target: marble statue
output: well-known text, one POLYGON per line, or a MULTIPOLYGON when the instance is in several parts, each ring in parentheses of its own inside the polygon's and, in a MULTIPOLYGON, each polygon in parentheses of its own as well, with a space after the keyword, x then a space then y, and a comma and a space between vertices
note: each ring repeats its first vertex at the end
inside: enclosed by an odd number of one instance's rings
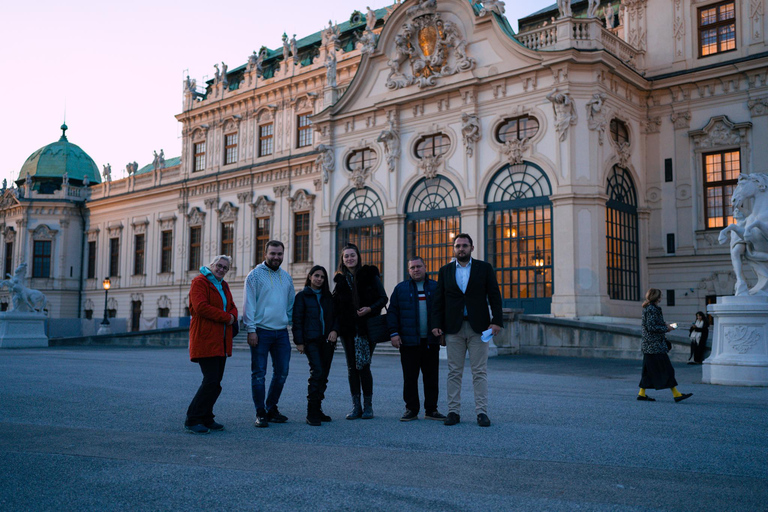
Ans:
POLYGON ((297 47, 296 34, 294 34, 289 43, 290 45, 291 53, 293 57, 294 63, 297 64, 299 63, 299 58, 298 51, 297 47))
POLYGON ((736 222, 731 224, 721 231, 719 237, 719 243, 724 244, 730 237, 731 247, 731 258, 736 276, 735 295, 747 295, 768 296, 768 174, 764 173, 739 174, 737 186, 733 193, 731 201, 734 207, 733 215, 736 222), (747 286, 742 267, 743 262, 748 263, 754 271, 758 278, 757 282, 751 289, 747 286), (751 211, 745 216, 742 210, 744 201, 753 199, 753 205, 751 211))
POLYGON ((111 166, 109 163, 103 166, 103 172, 102 174, 105 182, 111 182, 112 180, 111 174, 112 170, 111 171, 111 166))
POLYGON ((322 45, 330 44, 334 48, 338 48, 340 45, 340 33, 337 23, 335 27, 331 20, 329 20, 327 28, 322 31, 322 45))
POLYGON ((228 66, 222 60, 221 64, 222 68, 221 69, 221 75, 220 79, 224 86, 228 85, 227 73, 228 71, 228 66))
POLYGON ((571 0, 557 0, 557 5, 559 12, 559 18, 566 18, 572 16, 571 4, 571 0))
POLYGON ((366 28, 361 35, 358 36, 358 42, 361 46, 360 50, 362 55, 368 55, 372 53, 375 49, 377 41, 377 35, 373 31, 366 28))
POLYGON ((561 93, 556 89, 545 97, 552 103, 555 114, 555 127, 558 134, 560 135, 559 140, 564 141, 567 136, 569 126, 576 124, 578 119, 574 104, 568 93, 561 93))
POLYGON ((330 49, 326 58, 324 65, 327 68, 326 73, 326 86, 334 88, 337 87, 337 69, 336 71, 337 61, 335 51, 335 49, 330 49))
POLYGON ((589 129, 597 131, 599 144, 602 145, 606 128, 608 122, 606 113, 604 110, 604 103, 606 99, 606 95, 603 93, 593 93, 592 98, 586 103, 588 125, 589 129))
POLYGON ((218 84, 219 83, 221 78, 221 75, 218 64, 217 62, 216 64, 214 64, 215 71, 214 78, 214 84, 218 84))
POLYGON ((317 147, 319 154, 316 159, 315 163, 322 171, 322 175, 323 183, 328 183, 330 174, 334 169, 334 157, 333 150, 330 146, 321 143, 317 147))
POLYGON ((597 18, 598 16, 598 12, 597 12, 600 5, 600 0, 589 0, 588 4, 587 13, 587 18, 597 18))
POLYGON ((482 17, 492 12, 493 12, 501 16, 505 15, 505 2, 500 0, 472 0, 472 4, 475 5, 480 6, 480 10, 478 14, 479 17, 482 17))
POLYGON ((606 24, 606 28, 613 29, 615 25, 615 11, 612 4, 609 3, 604 9, 604 15, 606 24))
POLYGON ((189 75, 187 75, 186 80, 185 87, 186 85, 186 90, 191 93, 196 93, 196 80, 194 79, 190 79, 189 75))
POLYGON ((285 32, 282 36, 282 47, 283 61, 287 64, 290 54, 290 46, 288 41, 288 37, 286 33, 285 32))
POLYGON ((163 169, 165 168, 165 164, 164 151, 162 148, 158 156, 158 167, 159 169, 163 169))
POLYGON ((2 189, 0 190, 5 191, 7 188, 7 179, 3 179, 2 184, 2 189))
POLYGON ((377 17, 374 11, 368 6, 366 13, 366 30, 373 31, 376 25, 377 17))
POLYGON ((82 181, 82 185, 87 188, 90 184, 90 180, 88 176, 89 175, 85 175, 82 181))
POLYGON ((467 156, 472 157, 473 155, 473 144, 480 140, 480 124, 477 116, 473 114, 462 113, 461 119, 462 123, 461 131, 466 151, 467 156))
POLYGON ((22 262, 16 269, 13 276, 6 274, 10 279, 0 281, 0 288, 6 285, 9 289, 12 297, 13 310, 17 312, 33 312, 31 311, 44 312, 47 308, 48 304, 46 296, 40 291, 27 288, 24 284, 27 268, 26 262, 22 262))
POLYGON ((64 186, 68 186, 69 184, 69 179, 68 172, 65 171, 62 176, 62 183, 64 186))
POLYGON ((393 122, 390 119, 388 129, 383 130, 377 139, 377 142, 383 143, 385 148, 385 155, 389 172, 394 172, 396 169, 396 165, 400 155, 400 137, 393 122))

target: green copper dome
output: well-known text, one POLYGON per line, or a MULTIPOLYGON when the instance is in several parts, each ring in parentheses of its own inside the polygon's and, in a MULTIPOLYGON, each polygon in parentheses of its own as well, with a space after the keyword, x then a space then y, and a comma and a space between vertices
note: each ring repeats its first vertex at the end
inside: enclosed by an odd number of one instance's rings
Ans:
POLYGON ((98 168, 90 156, 77 145, 68 142, 66 135, 67 125, 61 125, 62 135, 58 141, 40 148, 29 156, 21 168, 18 179, 20 181, 25 180, 28 173, 32 178, 62 178, 66 171, 69 180, 81 181, 87 176, 90 184, 102 183, 98 168))

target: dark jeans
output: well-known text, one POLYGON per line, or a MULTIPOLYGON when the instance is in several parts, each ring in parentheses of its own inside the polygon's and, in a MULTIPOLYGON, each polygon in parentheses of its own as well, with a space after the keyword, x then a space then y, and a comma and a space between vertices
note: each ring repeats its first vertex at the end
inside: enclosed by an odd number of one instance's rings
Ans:
POLYGON ((420 411, 420 403, 418 385, 419 374, 421 371, 424 389, 424 408, 427 413, 437 411, 439 362, 439 344, 427 345, 425 339, 420 346, 401 346, 400 350, 404 384, 403 389, 403 397, 407 409, 416 413, 420 411))
POLYGON ((308 400, 323 400, 328 381, 328 376, 330 371, 336 343, 327 342, 324 337, 316 340, 308 340, 305 346, 305 354, 307 357, 310 369, 310 375, 308 381, 308 400))
MULTIPOLYGON (((350 390, 352 396, 361 394, 361 387, 363 396, 372 396, 373 381, 369 364, 359 371, 356 367, 355 356, 354 337, 344 337, 342 339, 347 365, 350 390)), ((376 344, 368 342, 372 357, 376 344)))
POLYGON ((251 368, 252 374, 251 379, 253 399, 257 412, 262 409, 267 411, 273 407, 277 406, 280 397, 288 374, 291 348, 287 329, 279 330, 269 330, 257 328, 258 342, 257 347, 250 347, 251 355, 251 368), (273 371, 265 406, 265 380, 267 368, 268 355, 271 355, 273 371))
POLYGON ((213 408, 222 390, 220 385, 224 372, 226 360, 226 356, 216 357, 202 358, 198 360, 203 376, 203 380, 196 394, 189 405, 187 412, 187 418, 185 424, 189 426, 200 424, 210 424, 214 419, 213 408))

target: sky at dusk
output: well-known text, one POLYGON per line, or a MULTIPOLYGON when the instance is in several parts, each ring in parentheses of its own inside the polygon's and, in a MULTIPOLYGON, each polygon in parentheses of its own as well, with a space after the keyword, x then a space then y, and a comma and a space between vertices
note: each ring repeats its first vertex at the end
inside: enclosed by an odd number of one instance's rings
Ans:
MULTIPOLYGON (((110 162, 115 180, 124 177, 126 163, 136 161, 140 167, 152 162, 153 151, 163 149, 167 159, 181 154, 181 124, 173 117, 182 111, 183 79, 187 74, 201 84, 214 73, 213 64, 225 61, 231 70, 245 63, 249 54, 264 45, 272 49, 280 47, 283 31, 299 39, 322 29, 330 19, 340 22, 347 21, 354 9, 365 12, 367 6, 377 9, 390 4, 391 0, 368 3, 364 0, 293 1, 233 0, 223 3, 195 0, 138 0, 127 2, 37 0, 33 2, 12 2, 4 5, 0 26, 0 78, 4 95, 4 113, 0 128, 0 180, 15 181, 25 160, 36 150, 59 139, 66 110, 67 137, 93 157, 99 169, 110 162)), ((506 0, 506 16, 516 30, 518 19, 555 2, 551 0, 506 0)))

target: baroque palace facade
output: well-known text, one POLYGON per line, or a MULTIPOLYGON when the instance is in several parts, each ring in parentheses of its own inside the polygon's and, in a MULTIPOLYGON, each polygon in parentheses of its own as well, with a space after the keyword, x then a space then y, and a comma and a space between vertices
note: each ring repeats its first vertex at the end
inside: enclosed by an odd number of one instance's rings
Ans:
MULTIPOLYGON (((340 245, 352 240, 362 248, 364 261, 380 266, 387 291, 406 275, 406 257, 421 254, 431 273, 450 260, 452 237, 464 231, 474 236, 475 256, 495 265, 506 306, 562 317, 637 317, 643 293, 650 286, 666 290, 668 316, 690 318, 718 295, 732 295, 734 282, 728 247, 717 244, 719 230, 732 221, 729 199, 739 173, 766 171, 768 130, 768 54, 764 0, 658 0, 564 1, 524 18, 516 35, 503 15, 503 3, 491 0, 475 4, 465 0, 408 0, 389 8, 353 14, 350 21, 296 41, 285 37, 282 49, 254 52, 244 65, 230 71, 225 63, 202 88, 189 78, 184 86, 182 157, 165 161, 162 155, 144 169, 129 163, 127 178, 113 181, 107 168, 102 177, 89 157, 66 139, 37 150, 22 168, 15 188, 5 190, 0 205, 0 243, 4 273, 26 260, 30 285, 48 294, 53 317, 102 316, 104 276, 112 280, 108 310, 138 327, 143 319, 186 316, 189 282, 215 254, 230 254, 235 261, 227 279, 235 291, 261 258, 265 242, 273 237, 286 243, 285 266, 299 289, 313 263, 335 269, 340 245), (78 153, 63 167, 55 155, 78 153)), ((7 290, 1 290, 0 304, 8 304, 7 290)))

